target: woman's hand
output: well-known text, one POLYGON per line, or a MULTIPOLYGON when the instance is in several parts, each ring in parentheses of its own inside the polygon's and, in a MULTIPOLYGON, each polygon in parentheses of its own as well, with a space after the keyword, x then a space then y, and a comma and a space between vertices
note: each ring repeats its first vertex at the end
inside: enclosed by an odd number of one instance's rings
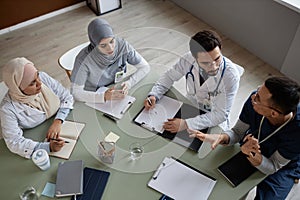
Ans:
POLYGON ((125 96, 125 95, 122 90, 115 90, 114 87, 112 87, 105 91, 104 97, 105 101, 112 100, 119 100, 124 98, 125 96))
POLYGON ((56 140, 51 140, 50 138, 50 152, 55 152, 60 151, 62 147, 63 147, 65 143, 64 140, 57 138, 56 140))
POLYGON ((53 138, 56 139, 58 138, 61 130, 62 120, 58 119, 55 119, 52 124, 48 130, 47 134, 47 138, 49 142, 49 139, 53 138))
POLYGON ((131 87, 129 83, 130 82, 125 81, 127 82, 124 82, 121 84, 122 88, 122 93, 126 96, 127 95, 129 90, 131 87))

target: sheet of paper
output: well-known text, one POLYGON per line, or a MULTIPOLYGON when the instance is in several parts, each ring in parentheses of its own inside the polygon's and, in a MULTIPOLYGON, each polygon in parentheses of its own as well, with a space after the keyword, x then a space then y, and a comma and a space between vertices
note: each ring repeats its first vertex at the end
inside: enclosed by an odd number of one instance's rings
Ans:
POLYGON ((153 109, 149 110, 143 109, 143 111, 139 114, 135 120, 137 123, 156 131, 160 133, 163 133, 164 129, 163 128, 163 123, 169 119, 174 117, 182 105, 183 103, 179 101, 166 96, 163 96, 157 103, 153 109))
POLYGON ((85 124, 66 120, 62 125, 61 130, 60 136, 62 137, 69 138, 77 140, 81 132, 85 125, 85 124))
POLYGON ((69 139, 70 138, 59 137, 62 139, 68 142, 69 143, 65 143, 61 150, 57 152, 50 152, 49 155, 52 156, 53 156, 65 159, 69 159, 70 156, 77 142, 77 140, 69 139))
POLYGON ((166 157, 161 164, 158 169, 154 174, 150 181, 149 180, 148 186, 174 199, 179 200, 189 199, 190 200, 207 200, 216 183, 216 180, 207 176, 202 173, 195 170, 188 166, 177 161, 172 158, 166 157))
POLYGON ((113 100, 107 101, 104 103, 92 103, 88 102, 85 104, 91 107, 104 113, 106 113, 118 119, 120 119, 122 118, 124 114, 134 102, 136 100, 135 97, 127 95, 126 97, 121 100, 113 100))

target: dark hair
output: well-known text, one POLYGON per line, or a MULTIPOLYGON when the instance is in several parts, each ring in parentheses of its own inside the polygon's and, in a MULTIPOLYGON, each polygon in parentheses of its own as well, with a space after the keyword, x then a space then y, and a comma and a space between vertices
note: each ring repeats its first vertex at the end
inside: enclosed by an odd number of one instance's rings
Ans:
POLYGON ((297 82, 294 81, 286 77, 271 77, 266 80, 265 83, 266 88, 269 90, 272 95, 271 100, 274 105, 280 109, 283 113, 283 114, 287 114, 289 113, 297 110, 297 106, 299 103, 300 88, 297 82))
POLYGON ((209 52, 216 48, 217 46, 221 49, 222 44, 221 43, 221 39, 219 35, 215 32, 210 30, 204 30, 197 33, 193 36, 192 37, 189 43, 190 49, 191 52, 194 57, 197 58, 197 53, 200 52, 209 52))

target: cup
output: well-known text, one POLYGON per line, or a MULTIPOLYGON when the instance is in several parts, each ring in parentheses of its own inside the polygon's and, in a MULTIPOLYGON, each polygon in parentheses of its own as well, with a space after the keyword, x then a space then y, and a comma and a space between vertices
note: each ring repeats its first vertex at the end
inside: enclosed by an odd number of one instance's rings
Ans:
POLYGON ((19 196, 21 200, 38 200, 38 196, 34 187, 27 187, 19 196))
POLYGON ((129 147, 130 154, 130 158, 131 160, 135 160, 139 159, 142 155, 144 150, 143 146, 139 143, 137 142, 132 143, 129 147))
POLYGON ((50 161, 49 156, 46 150, 42 149, 39 149, 35 151, 32 156, 32 161, 42 170, 46 170, 50 168, 50 161))
POLYGON ((101 161, 105 163, 112 164, 114 160, 115 154, 115 143, 113 142, 100 141, 102 142, 98 142, 98 156, 101 161))

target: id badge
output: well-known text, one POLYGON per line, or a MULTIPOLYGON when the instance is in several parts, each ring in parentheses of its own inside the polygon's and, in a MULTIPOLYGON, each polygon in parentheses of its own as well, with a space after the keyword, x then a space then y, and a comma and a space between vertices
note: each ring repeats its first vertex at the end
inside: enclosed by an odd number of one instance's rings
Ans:
POLYGON ((115 83, 121 82, 123 79, 125 75, 125 74, 124 70, 122 70, 115 73, 115 83))
POLYGON ((204 99, 203 105, 205 110, 206 108, 207 111, 211 111, 211 105, 212 107, 211 102, 211 100, 207 99, 204 99))

